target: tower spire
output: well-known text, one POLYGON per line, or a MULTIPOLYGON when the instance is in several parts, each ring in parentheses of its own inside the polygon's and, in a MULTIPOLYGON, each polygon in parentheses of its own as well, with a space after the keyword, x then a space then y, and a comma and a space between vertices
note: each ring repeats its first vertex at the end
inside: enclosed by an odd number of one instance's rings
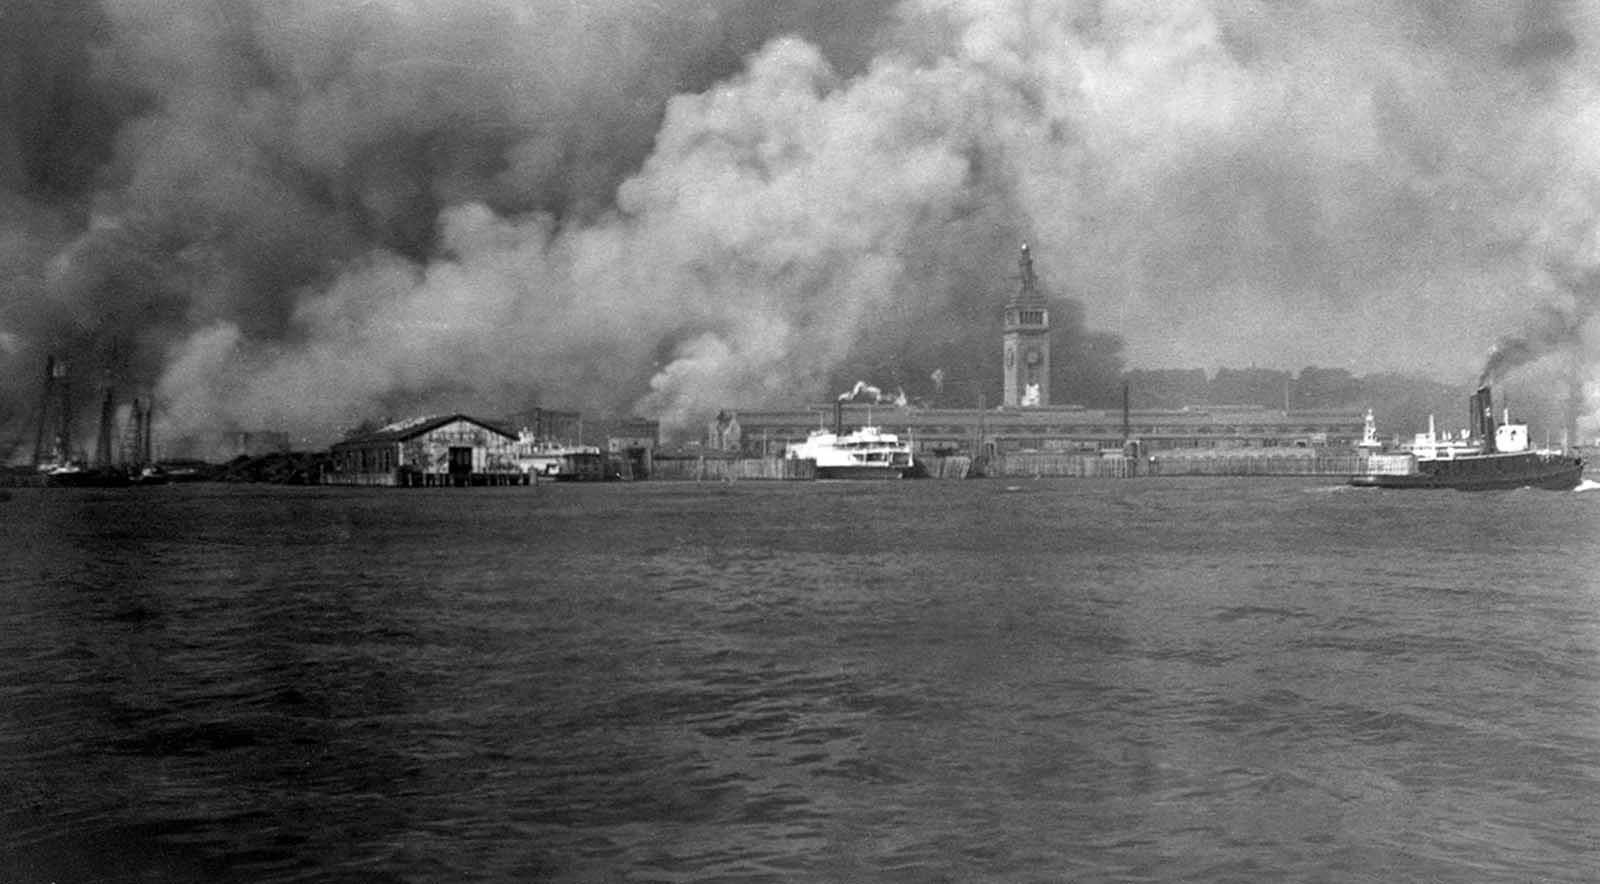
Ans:
POLYGON ((1020 291, 1020 298, 1026 301, 1037 300, 1037 281, 1028 244, 1025 242, 1021 244, 1018 262, 1021 282, 1020 291))

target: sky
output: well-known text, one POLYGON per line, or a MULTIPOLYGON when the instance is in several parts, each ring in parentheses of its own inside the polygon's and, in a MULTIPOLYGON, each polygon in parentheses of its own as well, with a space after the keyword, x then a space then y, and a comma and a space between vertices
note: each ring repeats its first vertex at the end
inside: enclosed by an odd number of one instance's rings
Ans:
POLYGON ((1025 0, 584 0, 14 0, 0 8, 0 296, 0 426, 21 437, 51 352, 67 360, 80 389, 112 369, 123 389, 156 399, 159 434, 269 428, 320 441, 360 422, 447 411, 497 415, 537 406, 660 419, 666 429, 698 426, 721 410, 824 401, 854 379, 910 393, 988 383, 998 306, 1015 286, 1017 248, 1027 241, 1075 373, 1125 368, 1330 367, 1470 381, 1549 369, 1574 384, 1592 426, 1600 412, 1600 14, 1578 2, 1029 2, 1025 0))

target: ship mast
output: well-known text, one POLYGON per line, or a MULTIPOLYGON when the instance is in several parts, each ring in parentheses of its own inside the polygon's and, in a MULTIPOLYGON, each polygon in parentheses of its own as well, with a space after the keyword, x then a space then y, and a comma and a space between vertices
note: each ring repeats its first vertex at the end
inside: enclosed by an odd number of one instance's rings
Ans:
POLYGON ((112 448, 112 430, 115 417, 115 409, 114 390, 109 369, 106 373, 102 399, 96 447, 95 467, 103 468, 110 467, 114 459, 112 448))
POLYGON ((65 462, 71 458, 72 446, 72 430, 70 384, 67 364, 52 355, 46 356, 45 381, 41 395, 33 459, 34 467, 44 466, 48 461, 65 462))

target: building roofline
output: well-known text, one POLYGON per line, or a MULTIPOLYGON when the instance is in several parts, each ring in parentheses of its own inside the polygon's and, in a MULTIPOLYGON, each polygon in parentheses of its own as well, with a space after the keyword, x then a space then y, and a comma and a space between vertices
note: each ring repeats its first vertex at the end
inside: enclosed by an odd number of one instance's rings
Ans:
POLYGON ((494 423, 462 413, 417 418, 395 423, 373 432, 334 443, 333 448, 356 446, 377 443, 406 441, 457 421, 465 421, 513 440, 518 439, 518 434, 494 423))

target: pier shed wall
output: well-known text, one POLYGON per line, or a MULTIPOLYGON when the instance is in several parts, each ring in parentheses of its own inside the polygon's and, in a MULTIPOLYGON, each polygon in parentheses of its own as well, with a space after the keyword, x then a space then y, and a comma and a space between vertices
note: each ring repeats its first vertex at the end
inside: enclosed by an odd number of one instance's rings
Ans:
POLYGON ((518 435, 505 429, 465 415, 458 414, 438 417, 419 418, 392 424, 377 431, 337 443, 332 448, 332 467, 323 475, 324 484, 418 487, 468 486, 530 484, 531 478, 520 468, 517 458, 518 435))

